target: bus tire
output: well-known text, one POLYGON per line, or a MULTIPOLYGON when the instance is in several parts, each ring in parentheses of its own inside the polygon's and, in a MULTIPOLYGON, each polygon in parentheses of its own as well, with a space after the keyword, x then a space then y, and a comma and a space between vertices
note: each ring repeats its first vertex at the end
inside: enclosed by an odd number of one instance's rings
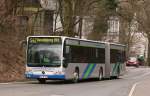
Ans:
POLYGON ((75 70, 73 74, 73 81, 72 79, 73 83, 77 83, 79 80, 79 68, 75 68, 75 70))
POLYGON ((45 84, 46 83, 46 79, 41 79, 39 78, 38 80, 40 84, 45 84))
POLYGON ((100 80, 100 82, 103 78, 103 68, 100 68, 99 71, 99 75, 98 80, 100 80))

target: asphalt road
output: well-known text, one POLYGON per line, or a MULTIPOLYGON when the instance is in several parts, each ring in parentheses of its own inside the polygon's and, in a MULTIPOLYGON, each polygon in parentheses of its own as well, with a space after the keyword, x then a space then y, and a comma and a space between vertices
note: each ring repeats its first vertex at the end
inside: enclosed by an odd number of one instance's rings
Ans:
POLYGON ((125 75, 120 77, 120 79, 112 80, 106 80, 100 81, 92 80, 80 81, 79 83, 75 84, 68 82, 54 81, 50 81, 46 84, 38 84, 38 82, 36 81, 20 82, 2 83, 0 85, 0 96, 129 96, 129 94, 132 88, 135 83, 143 81, 149 78, 150 78, 150 68, 137 68, 131 67, 126 69, 128 70, 127 71, 125 75))

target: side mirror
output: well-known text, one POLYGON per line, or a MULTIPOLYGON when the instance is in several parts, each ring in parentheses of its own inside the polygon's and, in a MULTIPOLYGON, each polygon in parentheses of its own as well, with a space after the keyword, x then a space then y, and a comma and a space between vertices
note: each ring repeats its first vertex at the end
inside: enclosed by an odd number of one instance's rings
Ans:
POLYGON ((24 40, 20 42, 20 44, 22 48, 26 48, 27 44, 27 41, 24 40))
POLYGON ((68 63, 63 63, 63 67, 66 68, 68 67, 68 63))

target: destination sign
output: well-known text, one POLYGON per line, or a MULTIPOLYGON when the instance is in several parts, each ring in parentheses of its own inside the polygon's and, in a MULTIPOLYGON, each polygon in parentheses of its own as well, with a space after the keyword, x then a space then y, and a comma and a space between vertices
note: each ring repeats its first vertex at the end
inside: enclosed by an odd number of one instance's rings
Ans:
POLYGON ((56 44, 61 43, 61 38, 55 37, 30 37, 29 39, 29 43, 45 43, 56 44))

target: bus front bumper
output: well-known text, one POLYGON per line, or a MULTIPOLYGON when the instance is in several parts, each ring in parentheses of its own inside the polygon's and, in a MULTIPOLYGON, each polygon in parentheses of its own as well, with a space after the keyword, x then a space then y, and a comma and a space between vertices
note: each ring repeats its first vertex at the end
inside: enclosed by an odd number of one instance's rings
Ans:
POLYGON ((56 79, 61 80, 65 80, 65 75, 51 75, 43 74, 45 75, 40 74, 36 74, 26 73, 25 76, 26 78, 31 79, 37 79, 41 78, 48 79, 55 79, 58 80, 56 79))

